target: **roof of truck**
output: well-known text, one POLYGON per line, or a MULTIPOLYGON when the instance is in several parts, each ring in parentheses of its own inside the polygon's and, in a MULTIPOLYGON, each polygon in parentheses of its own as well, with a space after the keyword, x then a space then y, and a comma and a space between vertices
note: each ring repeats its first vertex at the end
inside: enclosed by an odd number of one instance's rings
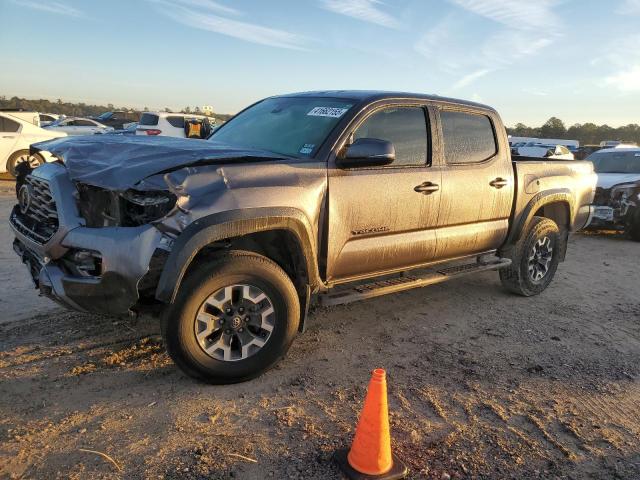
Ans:
POLYGON ((435 94, 425 94, 404 92, 369 90, 324 90, 320 91, 311 91, 294 93, 282 95, 277 95, 277 97, 298 97, 305 96, 316 97, 339 98, 370 102, 387 99, 421 99, 477 107, 490 110, 495 111, 492 107, 482 104, 470 101, 440 96, 435 94))

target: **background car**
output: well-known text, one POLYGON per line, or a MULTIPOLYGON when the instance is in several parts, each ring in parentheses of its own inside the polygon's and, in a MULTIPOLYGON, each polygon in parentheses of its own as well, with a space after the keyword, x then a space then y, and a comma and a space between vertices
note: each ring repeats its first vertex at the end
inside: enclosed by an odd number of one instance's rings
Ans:
POLYGON ((78 117, 66 117, 60 119, 45 127, 44 128, 48 130, 65 132, 69 135, 90 135, 96 133, 103 133, 113 131, 114 128, 102 124, 93 119, 78 117))
POLYGON ((600 227, 621 229, 628 233, 633 240, 640 241, 640 148, 609 148, 600 150, 586 159, 592 162, 597 176, 594 216, 591 226, 596 228, 600 227))
POLYGON ((49 159, 40 154, 30 155, 29 148, 32 143, 48 140, 61 137, 67 136, 66 132, 47 130, 39 127, 30 122, 6 112, 0 112, 0 172, 8 172, 15 177, 15 169, 17 165, 23 162, 29 162, 33 168, 42 164, 49 159))
POLYGON ((112 127, 117 130, 126 128, 128 126, 132 123, 140 122, 141 112, 129 111, 108 111, 110 112, 105 112, 96 117, 91 117, 92 119, 97 121, 104 125, 112 127))
POLYGON ((211 128, 210 121, 210 117, 202 115, 162 112, 146 112, 142 114, 136 133, 138 135, 149 135, 154 136, 159 135, 186 138, 185 129, 185 120, 197 120, 201 121, 211 128))

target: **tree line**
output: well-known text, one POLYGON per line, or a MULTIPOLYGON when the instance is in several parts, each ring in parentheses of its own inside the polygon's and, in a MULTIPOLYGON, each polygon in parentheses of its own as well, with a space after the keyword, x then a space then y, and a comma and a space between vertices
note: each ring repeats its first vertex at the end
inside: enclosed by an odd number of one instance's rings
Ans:
MULTIPOLYGON (((22 98, 15 96, 8 98, 5 96, 0 96, 0 109, 21 109, 39 112, 40 113, 52 113, 60 115, 85 117, 92 116, 96 116, 109 111, 136 111, 136 109, 124 106, 116 106, 111 103, 104 105, 93 105, 82 103, 64 102, 60 99, 53 101, 42 99, 33 100, 22 98)), ((192 107, 188 106, 175 113, 191 113, 204 114, 199 107, 192 107)), ((213 113, 213 116, 220 120, 227 120, 233 115, 213 113)), ((173 112, 169 107, 164 107, 163 111, 173 112)), ((143 111, 149 111, 148 107, 144 107, 143 111)))
POLYGON ((561 119, 556 117, 552 117, 540 127, 529 127, 521 123, 516 124, 515 127, 507 128, 508 134, 515 136, 543 138, 564 139, 579 140, 581 145, 598 145, 601 141, 612 140, 618 140, 624 142, 630 142, 640 145, 640 125, 636 124, 630 124, 616 128, 606 125, 598 125, 594 123, 575 124, 567 128, 561 119))

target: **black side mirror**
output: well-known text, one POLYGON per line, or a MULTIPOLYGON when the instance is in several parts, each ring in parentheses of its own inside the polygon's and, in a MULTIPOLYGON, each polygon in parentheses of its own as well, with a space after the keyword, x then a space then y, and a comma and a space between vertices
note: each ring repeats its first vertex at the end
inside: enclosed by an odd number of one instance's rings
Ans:
POLYGON ((395 149, 392 142, 384 140, 372 138, 359 138, 345 150, 342 156, 337 158, 336 162, 339 167, 344 168, 354 168, 363 167, 382 166, 391 164, 395 159, 395 149))

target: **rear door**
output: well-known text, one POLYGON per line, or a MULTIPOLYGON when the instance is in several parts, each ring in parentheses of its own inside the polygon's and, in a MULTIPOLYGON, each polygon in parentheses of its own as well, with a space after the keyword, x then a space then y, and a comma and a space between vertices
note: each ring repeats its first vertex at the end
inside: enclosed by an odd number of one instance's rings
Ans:
POLYGON ((391 141, 395 146, 396 160, 390 166, 343 169, 336 167, 334 159, 330 161, 328 185, 329 207, 326 278, 335 283, 403 269, 432 261, 436 252, 436 229, 440 196, 440 170, 431 166, 430 118, 429 109, 423 105, 409 104, 391 104, 373 108, 366 113, 361 113, 351 130, 346 132, 347 144, 358 138, 374 138, 391 141), (431 190, 420 187, 427 184, 433 185, 431 190))
POLYGON ((6 165, 9 157, 14 151, 15 146, 20 133, 21 127, 19 123, 0 114, 0 171, 6 171, 6 165))
POLYGON ((498 134, 497 127, 502 125, 497 115, 490 111, 477 111, 446 106, 439 108, 439 121, 441 145, 442 189, 437 236, 437 260, 443 260, 498 249, 506 238, 514 191, 514 176, 505 134, 498 134))

